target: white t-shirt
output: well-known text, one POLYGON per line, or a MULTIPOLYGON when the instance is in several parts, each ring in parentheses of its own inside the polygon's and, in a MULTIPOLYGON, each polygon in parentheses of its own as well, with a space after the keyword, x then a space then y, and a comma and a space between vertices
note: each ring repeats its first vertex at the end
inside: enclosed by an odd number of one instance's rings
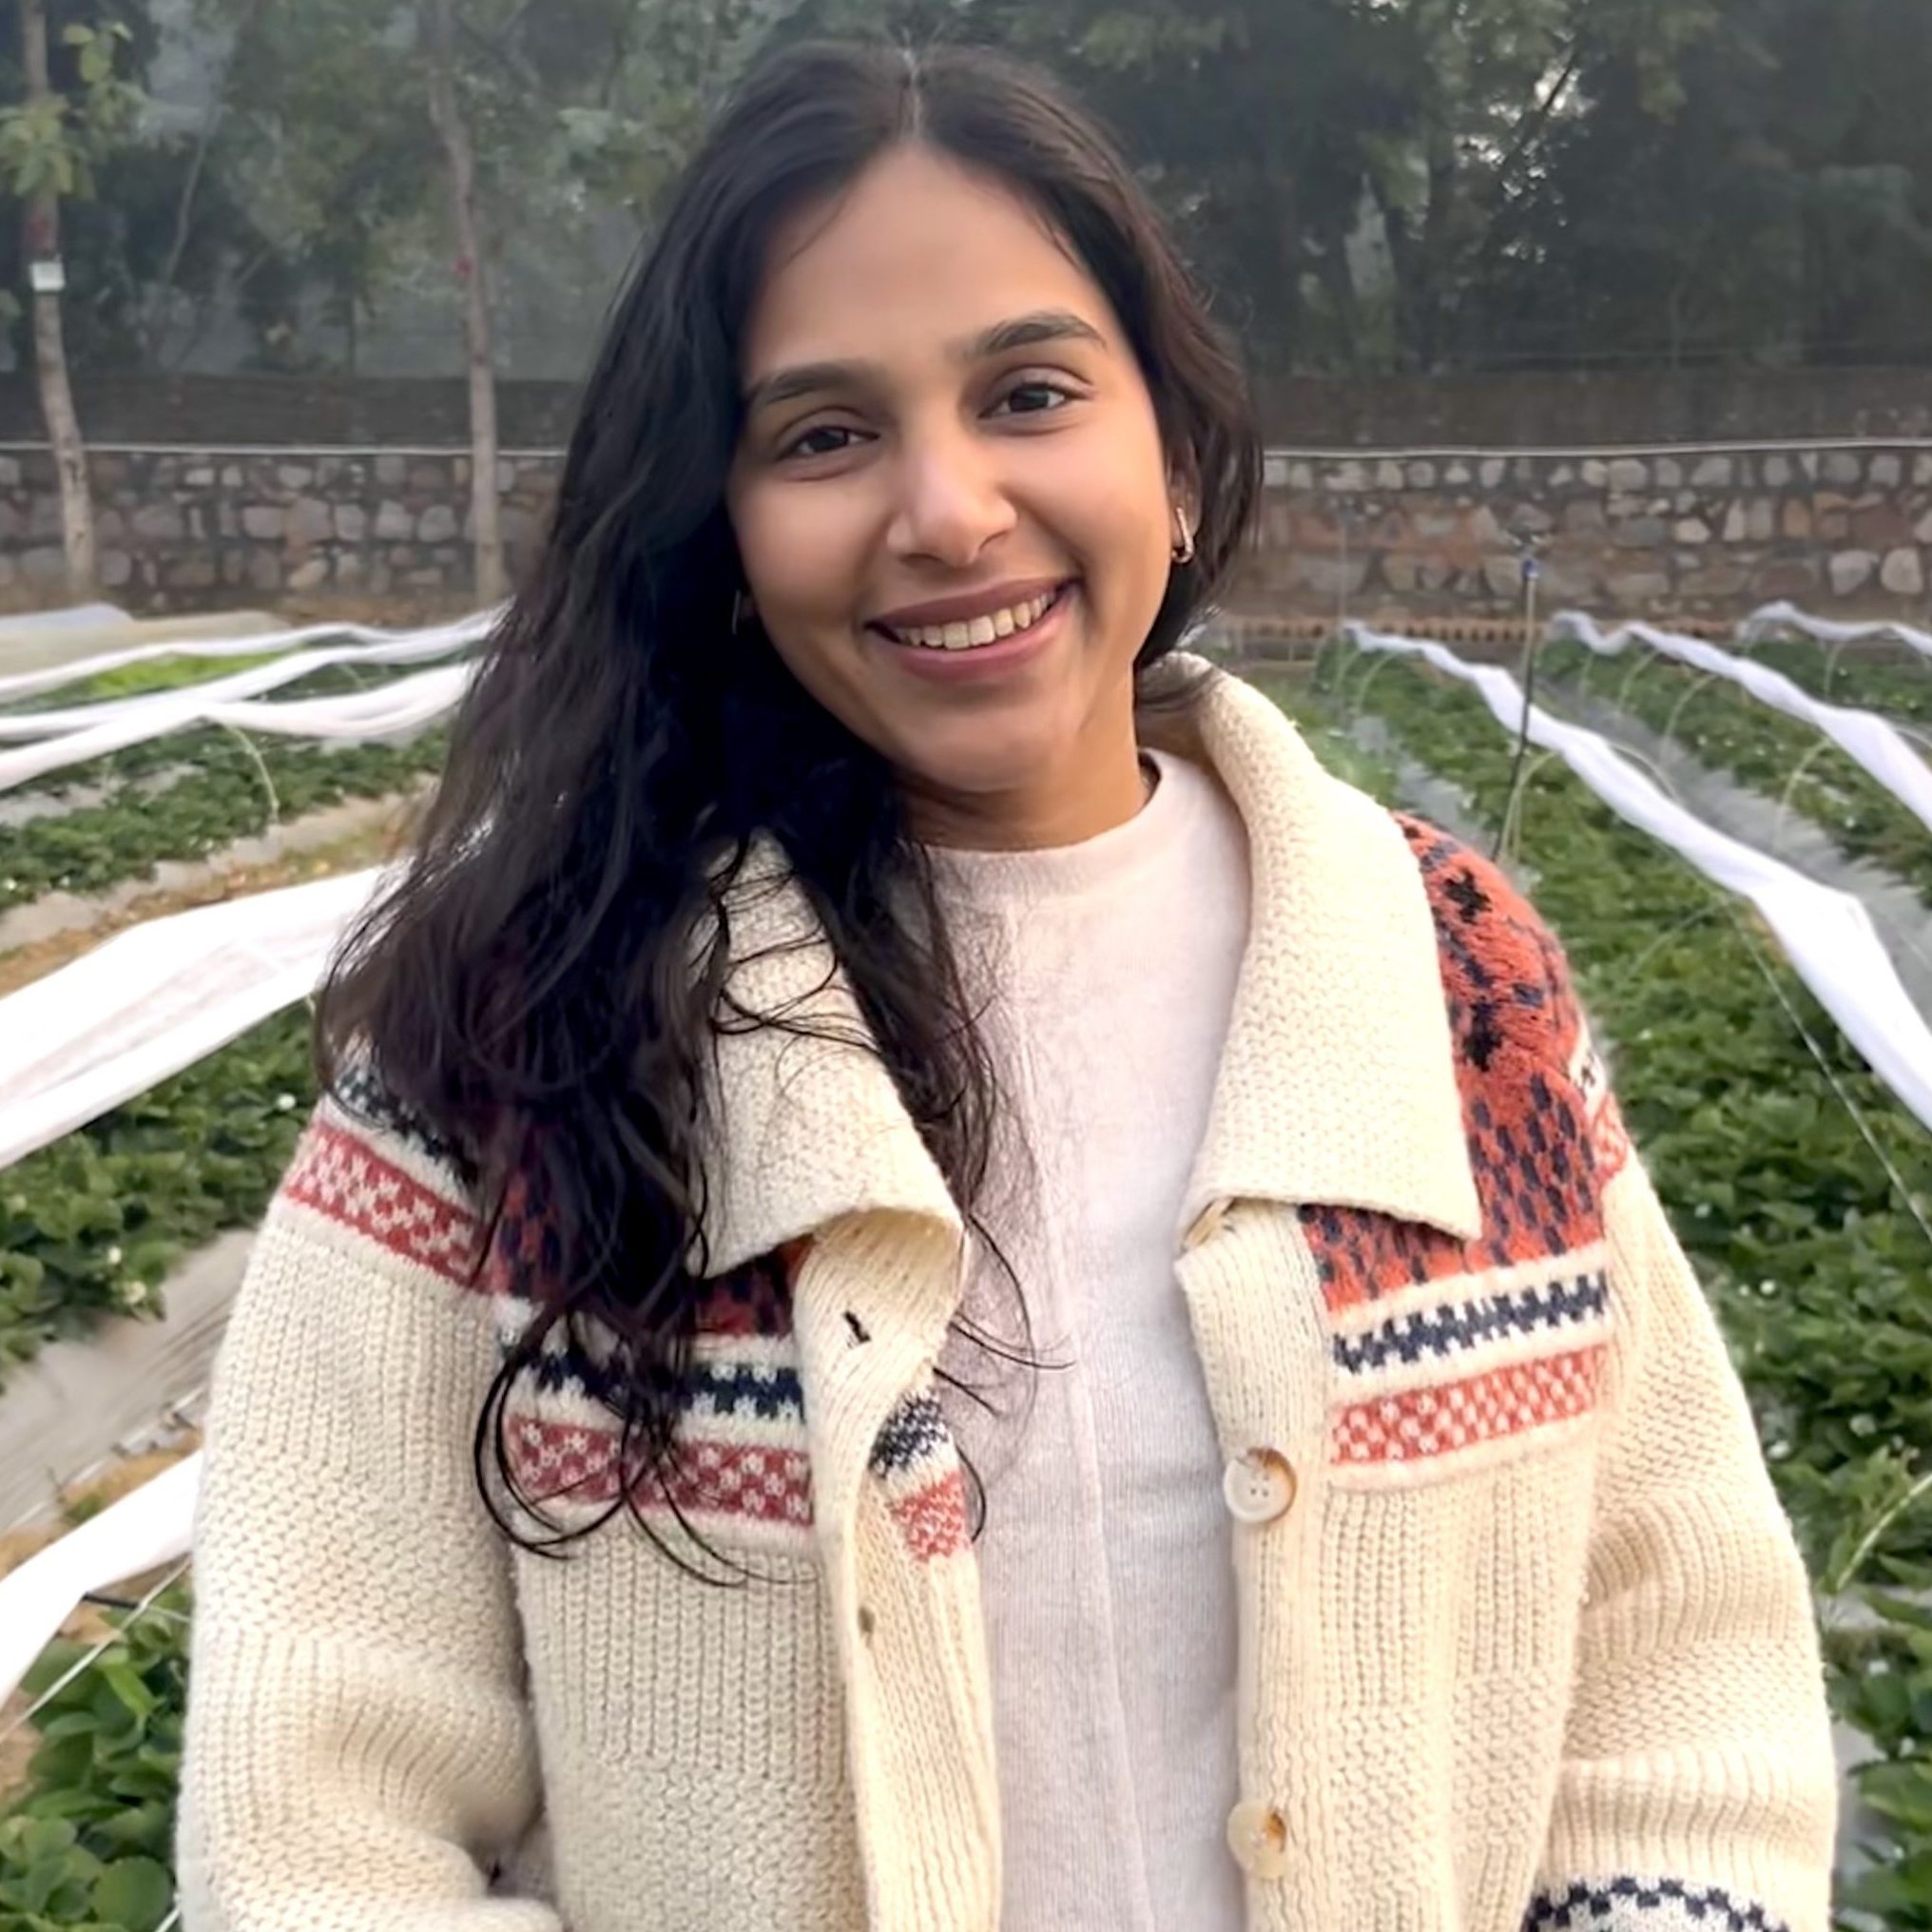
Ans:
MULTIPOLYGON (((1248 926, 1249 883, 1244 825, 1211 774, 1181 760, 1151 753, 1160 782, 1135 819, 1078 846, 1023 853, 935 852, 940 886, 1000 1084, 1003 1120, 981 1219, 1018 1277, 1042 1368, 1030 1378, 953 1337, 941 1364, 987 1392, 1001 1415, 947 1387, 941 1398, 963 1451, 986 1485, 988 1520, 977 1546, 991 1659, 1006 1855, 1003 1932, 1241 1932, 1245 1885, 1224 1836, 1238 1793, 1235 1735, 1236 1613, 1229 1521, 1220 1491, 1223 1465, 1176 1271, 1183 1195, 1208 1118, 1248 926)), ((966 1309, 1004 1342, 1017 1338, 1013 1290, 982 1247, 970 1273, 966 1309)))

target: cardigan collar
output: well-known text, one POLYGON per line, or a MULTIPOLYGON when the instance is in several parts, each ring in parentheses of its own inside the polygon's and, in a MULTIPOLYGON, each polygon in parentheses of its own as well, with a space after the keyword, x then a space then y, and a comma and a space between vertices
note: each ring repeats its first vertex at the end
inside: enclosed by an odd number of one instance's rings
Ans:
MULTIPOLYGON (((1251 881, 1250 928, 1208 1127, 1188 1188, 1184 1226, 1212 1202, 1245 1198, 1368 1208, 1473 1240, 1481 1225, 1466 1145, 1434 927, 1421 879, 1400 828, 1385 810, 1325 772, 1276 705, 1231 675, 1182 655, 1164 666, 1158 688, 1200 681, 1174 708, 1151 707, 1142 726, 1148 742, 1208 765, 1225 785, 1247 830, 1251 881)), ((706 1270, 718 1274, 850 1214, 898 1211, 960 1236, 960 1215, 868 1038, 856 998, 804 896, 769 846, 755 853, 727 900, 731 994, 740 1007, 781 1022, 757 1028, 727 1017, 712 1056, 703 1148, 706 1270)))

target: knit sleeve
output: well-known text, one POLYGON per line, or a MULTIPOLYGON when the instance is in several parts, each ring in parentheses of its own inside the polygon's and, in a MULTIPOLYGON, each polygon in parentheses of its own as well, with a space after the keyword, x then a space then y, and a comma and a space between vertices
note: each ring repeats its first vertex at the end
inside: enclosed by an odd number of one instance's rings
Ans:
POLYGON ((487 1299, 468 1285, 475 1222, 441 1150, 322 1103, 261 1228, 215 1367, 194 1557, 196 1608, 176 1853, 184 1932, 559 1932, 560 1919, 544 1902, 489 1897, 487 1864, 536 1819, 541 1794, 509 1564, 472 1476, 472 1434, 493 1367, 493 1336, 487 1299))
POLYGON ((1564 1753, 1537 1889, 1523 1932, 1826 1932, 1837 1786, 1818 1643, 1805 1569, 1758 1448, 1752 1420, 1710 1308, 1604 1094, 1596 1123, 1613 1302, 1620 1333, 1609 1435, 1600 1472, 1564 1753))

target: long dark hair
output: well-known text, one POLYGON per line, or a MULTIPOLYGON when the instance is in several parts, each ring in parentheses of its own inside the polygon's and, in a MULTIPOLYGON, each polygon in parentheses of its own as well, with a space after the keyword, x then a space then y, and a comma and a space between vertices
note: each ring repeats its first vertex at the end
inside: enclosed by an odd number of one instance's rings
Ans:
POLYGON ((884 762, 802 693, 762 633, 731 634, 734 593, 744 583, 723 495, 741 425, 739 349, 775 227, 801 203, 837 191, 895 144, 919 143, 1009 186, 1044 214, 1111 301, 1148 382, 1169 465, 1191 483, 1201 511, 1194 561, 1178 567, 1135 664, 1140 675, 1169 653, 1223 582, 1245 539, 1258 493, 1261 459, 1241 369, 1150 202, 1106 136, 1049 78, 992 50, 814 43, 790 48, 755 69, 716 120, 615 303, 577 413, 547 535, 454 719, 447 767, 401 881, 357 927, 323 991, 317 1024, 321 1076, 344 1104, 366 1055, 392 1099, 461 1154, 492 1230, 510 1196, 542 1203, 545 1223, 534 1317, 501 1365, 475 1430, 477 1480, 507 1535, 525 1540, 493 1502, 484 1453, 521 1502, 505 1450, 504 1397, 559 1323, 567 1339, 598 1330, 613 1373, 599 1378, 622 1424, 619 1468, 667 1471, 705 1268, 697 1139, 705 1060, 725 1012, 724 898, 755 836, 775 839, 821 923, 909 1113, 969 1217, 985 1179, 995 1091, 926 865, 884 762))

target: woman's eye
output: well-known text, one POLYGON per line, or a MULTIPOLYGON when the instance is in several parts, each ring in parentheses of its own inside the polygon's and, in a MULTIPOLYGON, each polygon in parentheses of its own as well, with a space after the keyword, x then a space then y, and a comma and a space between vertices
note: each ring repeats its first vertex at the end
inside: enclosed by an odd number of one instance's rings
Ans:
POLYGON ((849 445, 841 442, 814 446, 814 439, 824 437, 850 437, 856 433, 840 425, 819 425, 802 433, 779 452, 781 459, 820 456, 842 453, 849 445))
POLYGON ((1052 413, 1064 404, 1078 399, 1074 393, 1061 384, 1044 379, 1033 379, 1018 384, 1007 392, 1001 402, 1016 405, 1014 414, 1041 414, 1052 413), (1058 399, 1041 402, 1040 397, 1058 399))

